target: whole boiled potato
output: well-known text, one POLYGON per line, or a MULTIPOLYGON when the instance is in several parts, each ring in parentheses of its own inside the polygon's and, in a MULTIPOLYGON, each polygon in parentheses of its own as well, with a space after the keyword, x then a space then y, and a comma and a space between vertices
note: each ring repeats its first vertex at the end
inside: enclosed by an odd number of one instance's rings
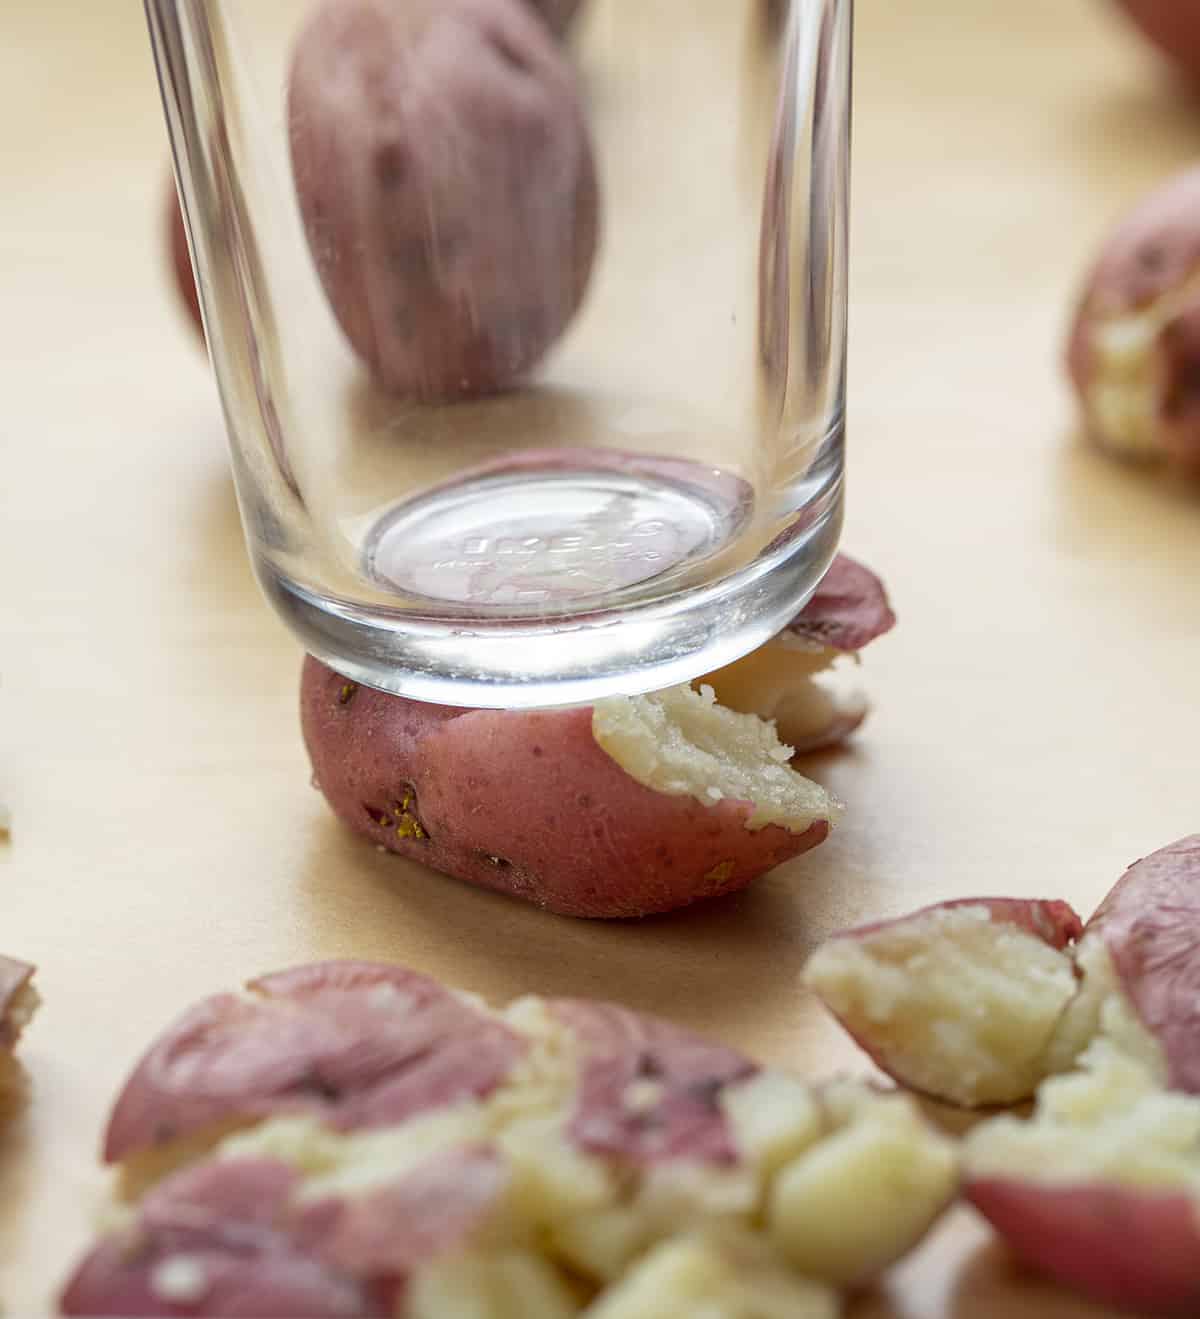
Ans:
POLYGON ((536 363, 563 331, 583 298, 597 243, 598 193, 592 150, 575 77, 548 28, 521 0, 324 0, 300 35, 293 54, 288 93, 288 132, 300 211, 320 278, 342 330, 384 388, 422 401, 443 400, 495 391, 511 384, 536 363))
POLYGON ((1200 468, 1200 235, 1200 169, 1192 168, 1167 180, 1132 209, 1107 240, 1084 283, 1069 337, 1067 363, 1090 439, 1101 448, 1122 458, 1167 459, 1185 468, 1200 468))
POLYGON ((1121 6, 1146 36, 1190 77, 1200 78, 1200 0, 1119 0, 1121 6))

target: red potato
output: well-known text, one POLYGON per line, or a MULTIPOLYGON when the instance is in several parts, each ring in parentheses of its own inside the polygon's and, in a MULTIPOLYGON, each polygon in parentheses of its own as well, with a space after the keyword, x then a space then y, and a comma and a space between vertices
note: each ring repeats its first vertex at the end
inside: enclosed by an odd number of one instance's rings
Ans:
POLYGON ((1017 1102, 1030 1096, 1046 1073, 1044 1060, 1058 1023, 1078 988, 1069 948, 1084 927, 1066 903, 1035 900, 967 899, 934 905, 903 917, 843 932, 822 944, 805 967, 805 982, 882 1070, 906 1087, 966 1107, 1017 1102))
POLYGON ((1200 977, 1200 947, 1195 934, 1200 897, 1200 834, 1175 842, 1130 866, 1084 928, 1065 902, 970 899, 941 904, 893 921, 843 932, 820 947, 806 967, 805 981, 868 1053, 897 1081, 946 1101, 969 1106, 1015 1102, 1030 1097, 1040 1079, 1068 1070, 1095 1039, 1107 1039, 1170 1088, 1200 1094, 1200 1066, 1192 1053, 1194 985, 1200 977))
POLYGON ((698 680, 712 686, 722 706, 775 721, 779 739, 803 754, 841 743, 862 724, 870 708, 860 690, 841 691, 824 687, 820 677, 842 657, 858 658, 859 651, 873 640, 891 630, 896 620, 882 582, 869 568, 844 554, 837 555, 816 591, 800 614, 775 638, 752 653, 698 680))
POLYGON ((1080 1072, 1048 1080, 1039 1090, 1037 1108, 1029 1123, 1005 1116, 983 1124, 967 1136, 965 1194, 1021 1258, 1045 1275, 1100 1302, 1126 1307, 1140 1316, 1195 1316, 1200 1308, 1200 1099, 1163 1091, 1149 1071, 1104 1040, 1085 1053, 1080 1072))
POLYGON ((179 297, 190 318, 203 340, 204 332, 198 295, 179 198, 175 183, 170 180, 166 212, 167 242, 172 272, 179 297))
MULTIPOLYGON (((1165 458, 1185 468, 1200 468, 1200 235, 1200 169, 1193 168, 1176 175, 1148 194, 1114 230, 1085 281, 1069 337, 1067 363, 1089 437, 1100 447, 1120 457, 1136 459, 1165 458)), ((1193 7, 1200 37, 1200 7, 1193 7)))
POLYGON ((429 402, 489 393, 509 386, 532 368, 564 330, 583 298, 597 244, 599 196, 591 145, 574 75, 545 24, 519 0, 407 0, 324 0, 295 43, 288 90, 288 132, 299 207, 318 273, 341 329, 384 389, 429 402))
MULTIPOLYGON (((500 1014, 399 967, 330 962, 252 981, 246 1012, 230 1011, 231 994, 206 1001, 167 1031, 133 1073, 113 1112, 140 1115, 119 1151, 128 1161, 173 1145, 178 1157, 138 1183, 143 1192, 78 1267, 61 1297, 64 1313, 100 1315, 399 1315, 409 1319, 627 1318, 686 1312, 688 1299, 708 1292, 712 1319, 741 1319, 748 1314, 823 1319, 837 1312, 835 1288, 868 1280, 915 1244, 957 1192, 958 1167, 953 1145, 926 1125, 912 1101, 846 1083, 820 1091, 666 1022, 591 1000, 519 999, 500 1014), (430 1103, 380 1107, 381 1073, 393 1073, 398 1042, 422 1040, 435 1072, 459 1068, 462 1084, 413 1085, 430 1103), (502 1076, 484 1088, 459 1010, 469 1039, 516 1040, 502 1076), (224 1025, 216 1035, 194 1031, 215 1004, 224 1025), (145 1059, 169 1059, 172 1084, 164 1086, 145 1059), (331 1022, 347 1034, 331 1070, 331 1022), (295 1104, 297 1077, 316 1078, 295 1104), (439 1004, 442 1035, 428 1037, 439 1004), (190 1121, 203 1114, 204 1140, 190 1121)), ((430 1065, 405 1053, 404 1076, 430 1065)))
POLYGON ((1200 79, 1200 3, 1196 0, 1118 0, 1121 6, 1141 31, 1190 78, 1200 79))
POLYGON ((398 967, 345 963, 266 976, 249 982, 250 998, 224 994, 201 1002, 177 1022, 141 1060, 111 1113, 103 1153, 110 1163, 212 1128, 278 1113, 311 1113, 342 1130, 393 1123, 467 1095, 484 1096, 501 1082, 523 1053, 523 1040, 491 1017, 427 978, 398 967))
POLYGON ((1125 1051, 1139 1058, 1169 1088, 1200 1095, 1200 1059, 1194 1055, 1196 986, 1200 983, 1200 939, 1197 934, 1200 911, 1200 835, 1190 835, 1130 865, 1089 921, 1075 958, 1083 973, 1082 986, 1059 1027, 1052 1057, 1056 1070, 1066 1069, 1098 1034, 1113 1038, 1125 1051))
POLYGON ((825 791, 787 766, 791 749, 781 746, 768 723, 722 709, 707 695, 681 687, 644 697, 612 698, 591 707, 524 712, 464 709, 423 704, 355 685, 311 657, 304 666, 301 695, 302 728, 316 782, 339 819, 375 843, 458 878, 528 900, 557 913, 588 917, 630 917, 668 910, 743 888, 762 873, 824 841, 841 808, 825 791))
POLYGON ((0 1087, 5 1087, 12 1078, 12 1055, 23 1033, 39 1006, 40 999, 32 982, 36 967, 22 961, 0 955, 0 1087))

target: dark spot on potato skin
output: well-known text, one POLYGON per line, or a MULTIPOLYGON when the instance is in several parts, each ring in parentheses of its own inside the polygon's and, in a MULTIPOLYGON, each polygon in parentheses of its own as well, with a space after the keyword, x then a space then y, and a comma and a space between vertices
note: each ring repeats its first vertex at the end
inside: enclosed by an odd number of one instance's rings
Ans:
POLYGON ((1160 268, 1165 258, 1165 254, 1160 247, 1155 244, 1147 244, 1138 250, 1137 259, 1142 268, 1148 272, 1152 272, 1160 268))
POLYGON ((653 1080, 660 1079, 664 1074, 663 1068, 658 1059, 653 1053, 643 1052, 638 1057, 635 1069, 635 1075, 638 1079, 653 1080))
POLYGON ((337 698, 337 702, 338 706, 343 707, 347 706, 352 702, 354 697, 358 690, 358 684, 350 681, 347 681, 341 685, 337 698))
POLYGON ((403 144, 397 141, 391 141, 378 148, 375 155, 374 166, 375 179, 384 189, 394 189, 402 183, 407 175, 409 164, 408 153, 403 144))
POLYGON ((710 1078, 705 1080, 697 1082, 688 1088, 688 1094, 704 1107, 715 1113, 720 1113, 719 1097, 725 1085, 724 1081, 718 1078, 710 1078))

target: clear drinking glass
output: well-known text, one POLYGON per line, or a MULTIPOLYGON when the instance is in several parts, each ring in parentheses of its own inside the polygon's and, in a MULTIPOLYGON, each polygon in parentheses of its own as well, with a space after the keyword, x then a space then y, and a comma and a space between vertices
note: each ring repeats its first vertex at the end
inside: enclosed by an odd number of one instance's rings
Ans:
POLYGON ((562 18, 568 0, 145 0, 212 361, 222 397, 246 539, 261 588, 307 649, 355 680, 420 699, 467 705, 545 706, 664 687, 727 663, 770 637, 802 606, 833 558, 841 517, 852 0, 585 0, 560 38, 536 10, 562 18))

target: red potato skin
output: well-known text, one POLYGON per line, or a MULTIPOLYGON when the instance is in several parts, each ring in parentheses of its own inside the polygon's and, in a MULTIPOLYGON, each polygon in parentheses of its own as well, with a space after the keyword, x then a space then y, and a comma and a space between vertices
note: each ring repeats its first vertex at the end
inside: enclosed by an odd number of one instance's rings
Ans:
POLYGON ((508 1171, 492 1151, 483 1146, 438 1153, 399 1181, 355 1199, 332 1198, 303 1206, 294 1217, 289 1231, 299 1246, 350 1277, 369 1280, 373 1296, 387 1291, 394 1299, 412 1273, 427 1261, 465 1242, 497 1205, 508 1183, 508 1171))
POLYGON ((493 1152, 481 1147, 439 1153, 394 1183, 354 1198, 291 1203, 299 1178, 287 1165, 270 1159, 227 1159, 201 1164, 175 1174, 145 1196, 133 1232, 103 1242, 82 1261, 63 1293, 61 1308, 65 1314, 246 1316, 255 1319, 391 1315, 412 1273, 427 1261, 462 1245, 496 1206, 507 1184, 507 1173, 493 1152), (155 1271, 166 1259, 182 1255, 201 1266, 212 1281, 193 1301, 166 1303, 153 1286, 155 1271))
POLYGON ((966 1183, 965 1195, 1022 1260, 1060 1284, 1100 1302, 1129 1309, 1135 1314, 1191 1319, 1200 1312, 1200 1225, 1193 1202, 1186 1194, 1098 1184, 1054 1186, 1013 1179, 981 1178, 966 1183))
POLYGON ((574 315, 588 283, 598 237, 599 193, 588 129, 574 76, 546 24, 520 0, 408 0, 325 0, 301 34, 294 52, 288 89, 288 130, 298 202, 317 270, 339 324, 382 388, 420 401, 441 401, 493 392, 511 385, 540 359, 574 315))
POLYGON ((758 1065, 739 1053, 667 1022, 611 1004, 587 1000, 553 1000, 552 1012, 571 1029, 581 1046, 583 1057, 578 1104, 570 1125, 570 1134, 580 1148, 590 1153, 617 1156, 640 1165, 686 1159, 718 1164, 736 1163, 737 1150, 719 1101, 722 1090, 757 1073, 758 1065), (646 1080, 660 1087, 656 1102, 632 1109, 628 1101, 629 1087, 646 1080))
POLYGON ((167 240, 172 272, 179 297, 192 323, 203 341, 204 332, 199 300, 178 193, 173 180, 169 184, 166 210, 167 240))
POLYGON ((1194 0, 1118 0, 1119 5, 1143 34, 1179 67, 1191 79, 1200 80, 1200 5, 1194 0))
POLYGON ((0 1050, 10 1051, 19 1041, 20 1031, 10 1014, 18 996, 30 982, 35 972, 35 967, 29 963, 0 955, 0 1050))
POLYGON ((290 1239, 280 1222, 297 1177, 287 1166, 274 1161, 241 1159, 207 1164, 178 1173, 146 1196, 132 1234, 106 1238, 83 1259, 60 1296, 60 1312, 66 1315, 111 1316, 203 1316, 208 1319, 376 1319, 392 1314, 391 1306, 351 1278, 336 1272, 290 1239), (165 1260, 183 1255, 202 1269, 208 1282, 193 1300, 165 1299, 153 1286, 156 1270, 165 1260))
MULTIPOLYGON (((1066 355, 1067 371, 1079 400, 1085 401, 1096 367, 1091 333, 1098 322, 1137 312, 1179 287, 1200 272, 1200 167, 1180 172, 1149 193, 1116 227, 1084 282, 1069 334, 1066 355)), ((1159 432, 1165 454, 1183 467, 1200 466, 1200 396, 1197 389, 1200 359, 1200 306, 1184 306, 1163 328, 1156 346, 1159 399, 1159 432)), ((1200 53, 1200 8, 1191 10, 1200 53)))
POLYGON ((1164 1049, 1170 1089, 1200 1094, 1200 1058, 1195 1047, 1197 1021, 1200 1016, 1200 836, 1192 834, 1136 862, 1125 873, 1088 922, 1087 933, 1103 938, 1125 993, 1144 1026, 1164 1049))
POLYGON ((691 796, 660 794, 636 782, 597 744, 591 732, 591 708, 523 712, 473 710, 427 705, 355 685, 311 657, 305 660, 301 698, 302 729, 316 781, 332 809, 345 824, 377 844, 468 882, 524 899, 559 914, 597 918, 633 917, 675 909, 705 898, 737 891, 765 872, 825 840, 830 826, 821 820, 800 835, 771 824, 753 833, 744 826, 752 806, 726 799, 707 807, 691 796))
POLYGON ((980 897, 955 899, 929 905, 900 917, 867 924, 838 933, 832 937, 838 940, 856 940, 882 931, 917 922, 933 913, 965 907, 983 907, 988 910, 992 923, 1013 925, 1033 935, 1057 950, 1064 950, 1082 935, 1084 928, 1082 920, 1069 904, 1060 900, 997 898, 980 897))
POLYGON ((485 1096, 499 1085, 526 1050, 523 1041, 496 1019, 472 1007, 431 980, 403 968, 373 963, 327 962, 250 981, 251 998, 217 994, 189 1010, 155 1042, 139 1062, 113 1107, 104 1142, 104 1160, 112 1163, 211 1127, 283 1113, 310 1113, 343 1130, 388 1125, 463 1098, 485 1096))
POLYGON ((785 633, 842 653, 858 652, 873 640, 891 630, 897 620, 881 579, 865 565, 845 554, 839 552, 805 608, 784 629, 785 633))
MULTIPOLYGON (((176 1315, 268 1319, 395 1315, 409 1281, 422 1264, 467 1244, 502 1206, 510 1175, 495 1151, 483 1144, 436 1152, 397 1180, 356 1195, 315 1200, 299 1197, 300 1174, 283 1162, 267 1157, 211 1158, 170 1175, 143 1196, 133 1226, 105 1238, 82 1260, 61 1296, 62 1313, 85 1315, 176 1315), (203 1269, 205 1284, 194 1298, 165 1298, 154 1285, 163 1262, 181 1256, 203 1269)), ((742 1054, 663 1020, 598 1000, 550 999, 547 1009, 575 1036, 580 1060, 580 1088, 566 1131, 581 1150, 625 1166, 649 1166, 672 1161, 720 1165, 735 1162, 737 1151, 719 1102, 722 1090, 755 1074, 759 1066, 742 1054), (652 1087, 632 1103, 630 1085, 652 1087)), ((348 962, 298 967, 249 982, 303 1004, 333 991, 354 994, 393 984, 416 996, 428 982, 403 968, 348 962)), ((243 1017, 218 1044, 235 1062, 231 1075, 265 1046, 259 1022, 243 1017)), ((160 1110, 146 1113, 149 1128, 178 1125, 174 1096, 157 1091, 160 1110)), ((374 1018, 375 1041, 384 1058, 392 1056, 384 1018, 374 1018)), ((155 1048, 180 1038, 179 1027, 167 1031, 155 1048)), ((185 1021, 220 999, 209 999, 185 1017, 185 1021)), ((460 1027, 446 1020, 441 1029, 450 1036, 460 1027)), ((444 1037, 434 1043, 453 1050, 453 1040, 444 1037)), ((136 1086, 143 1061, 125 1089, 136 1086)))
POLYGON ((529 0, 532 6, 540 15, 556 36, 563 37, 573 22, 582 5, 582 0, 529 0))

